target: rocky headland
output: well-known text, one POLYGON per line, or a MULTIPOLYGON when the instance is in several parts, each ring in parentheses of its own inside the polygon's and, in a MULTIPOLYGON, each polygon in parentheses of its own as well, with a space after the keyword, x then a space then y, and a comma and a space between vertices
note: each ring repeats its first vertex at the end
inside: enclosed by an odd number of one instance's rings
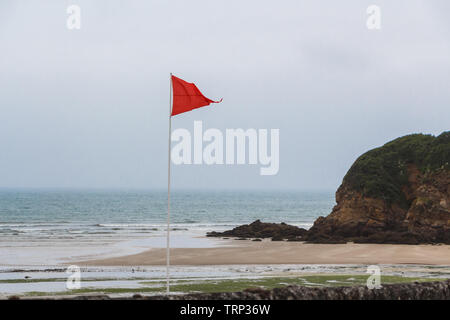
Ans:
POLYGON ((305 241, 315 243, 344 243, 348 242, 367 243, 384 243, 407 244, 438 243, 450 244, 450 130, 436 137, 431 135, 415 134, 402 137, 367 152, 360 156, 349 169, 336 193, 336 205, 327 217, 319 217, 311 228, 307 230, 285 224, 265 223, 258 220, 248 225, 244 225, 222 233, 212 232, 207 236, 250 238, 272 238, 272 240, 286 240, 305 241))
POLYGON ((450 244, 450 132, 445 132, 438 136, 415 134, 399 138, 380 147, 369 151, 358 158, 347 173, 336 193, 336 205, 329 216, 318 218, 303 240, 318 243, 327 243, 346 242, 419 244, 420 243, 443 243, 450 244))

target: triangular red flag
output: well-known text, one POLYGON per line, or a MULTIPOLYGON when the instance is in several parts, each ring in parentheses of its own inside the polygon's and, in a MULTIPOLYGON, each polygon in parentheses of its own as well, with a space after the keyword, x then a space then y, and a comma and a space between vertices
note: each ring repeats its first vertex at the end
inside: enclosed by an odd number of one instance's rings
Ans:
POLYGON ((198 108, 209 105, 211 103, 219 103, 223 100, 218 101, 214 101, 204 96, 196 86, 194 83, 189 83, 177 77, 172 75, 171 78, 172 82, 173 94, 173 101, 171 117, 172 116, 198 108))

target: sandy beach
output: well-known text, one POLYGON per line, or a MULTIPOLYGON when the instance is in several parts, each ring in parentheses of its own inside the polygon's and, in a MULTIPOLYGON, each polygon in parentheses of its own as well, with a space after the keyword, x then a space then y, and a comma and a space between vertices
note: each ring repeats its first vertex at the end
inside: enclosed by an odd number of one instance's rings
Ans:
MULTIPOLYGON (((244 240, 226 240, 223 246, 208 248, 171 248, 171 265, 228 265, 251 264, 416 264, 439 265, 450 265, 450 245, 401 245, 379 244, 309 244, 297 242, 280 242, 266 241, 256 242, 244 240)), ((127 266, 164 265, 166 261, 166 252, 164 248, 154 248, 141 253, 105 259, 82 261, 76 263, 82 266, 127 266)))

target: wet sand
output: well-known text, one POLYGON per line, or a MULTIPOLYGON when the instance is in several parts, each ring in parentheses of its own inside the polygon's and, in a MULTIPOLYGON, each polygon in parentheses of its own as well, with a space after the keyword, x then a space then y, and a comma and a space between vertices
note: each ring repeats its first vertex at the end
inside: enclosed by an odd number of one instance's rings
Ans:
MULTIPOLYGON (((416 264, 439 265, 450 265, 450 245, 401 245, 379 244, 308 244, 297 242, 279 242, 265 241, 257 242, 246 240, 226 240, 223 246, 208 248, 174 248, 170 250, 171 260, 171 265, 219 265, 260 264, 416 264)), ((76 262, 81 266, 129 266, 166 265, 166 248, 154 248, 141 253, 111 258, 76 262)))

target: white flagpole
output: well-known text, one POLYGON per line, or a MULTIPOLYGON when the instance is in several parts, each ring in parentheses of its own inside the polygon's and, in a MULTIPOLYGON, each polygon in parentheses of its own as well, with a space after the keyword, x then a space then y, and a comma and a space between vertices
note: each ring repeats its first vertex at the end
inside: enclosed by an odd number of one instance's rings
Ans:
POLYGON ((170 292, 170 275, 169 271, 170 263, 170 193, 171 161, 171 124, 172 102, 172 73, 170 73, 170 97, 169 102, 170 100, 169 107, 169 130, 168 147, 169 145, 168 154, 168 196, 167 219, 167 240, 166 245, 167 243, 166 252, 166 282, 167 294, 171 293, 170 292))

